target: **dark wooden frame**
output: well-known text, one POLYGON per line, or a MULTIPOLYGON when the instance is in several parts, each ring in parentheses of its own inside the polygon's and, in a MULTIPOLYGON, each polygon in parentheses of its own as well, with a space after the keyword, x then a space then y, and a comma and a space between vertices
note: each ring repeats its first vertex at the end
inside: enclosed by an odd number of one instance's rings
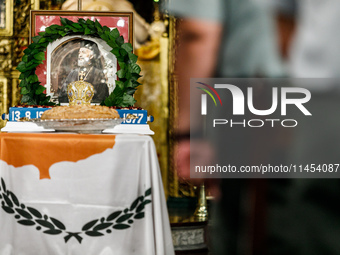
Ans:
MULTIPOLYGON (((128 38, 124 38, 126 42, 130 43, 133 47, 134 38, 133 37, 133 12, 109 12, 87 11, 65 11, 43 10, 32 10, 30 13, 30 33, 29 38, 30 44, 33 37, 37 35, 36 33, 35 35, 37 23, 39 17, 54 17, 49 21, 48 19, 44 26, 48 27, 55 24, 60 24, 60 20, 59 17, 63 17, 68 18, 68 17, 85 18, 93 17, 95 19, 103 17, 111 18, 115 18, 115 21, 120 18, 124 18, 129 23, 124 27, 125 33, 124 31, 125 37, 128 33, 128 38)), ((47 73, 42 75, 46 78, 39 77, 39 80, 44 83, 41 85, 45 86, 45 81, 47 85, 47 91, 52 93, 52 84, 48 82, 51 72, 48 68, 48 63, 44 62, 42 69, 47 73)), ((49 60, 48 49, 45 54, 46 61, 49 60)), ((110 28, 115 28, 115 23, 111 26, 109 25, 110 28)), ((76 23, 78 21, 72 20, 76 23)), ((118 62, 117 67, 119 70, 118 62)))

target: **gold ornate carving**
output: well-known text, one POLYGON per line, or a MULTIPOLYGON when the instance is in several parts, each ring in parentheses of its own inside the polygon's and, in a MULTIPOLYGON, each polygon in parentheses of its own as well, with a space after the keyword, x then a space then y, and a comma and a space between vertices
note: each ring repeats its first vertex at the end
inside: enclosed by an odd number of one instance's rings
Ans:
MULTIPOLYGON (((0 96, 1 100, 0 105, 0 113, 8 113, 8 105, 7 88, 7 79, 5 78, 1 78, 0 76, 0 96)), ((0 123, 0 128, 2 128, 5 124, 5 120, 4 122, 1 118, 0 123)))
POLYGON ((169 20, 169 176, 169 195, 175 197, 195 197, 195 187, 187 181, 180 181, 176 172, 177 167, 175 159, 175 149, 177 145, 176 136, 176 131, 175 133, 178 117, 178 80, 175 69, 176 63, 176 54, 178 42, 178 24, 179 20, 175 18, 171 17, 169 20))
MULTIPOLYGON (((15 21, 11 28, 11 37, 5 36, 0 32, 0 104, 0 113, 7 113, 10 106, 14 106, 18 104, 20 100, 20 93, 18 85, 19 83, 19 72, 15 69, 22 57, 24 49, 28 46, 29 24, 29 15, 31 9, 39 9, 39 0, 23 1, 12 1, 6 0, 6 4, 10 2, 10 7, 6 9, 6 18, 10 18, 15 21), (7 15, 8 10, 12 11, 7 15)), ((4 121, 0 122, 0 126, 4 125, 4 121)))
POLYGON ((14 29, 13 33, 14 37, 28 37, 29 33, 29 16, 31 8, 31 4, 24 1, 16 2, 16 3, 14 7, 14 20, 16 21, 14 24, 14 29))
POLYGON ((0 40, 0 70, 4 72, 8 72, 12 67, 11 54, 12 44, 13 40, 9 39, 4 39, 0 40))
POLYGON ((178 90, 178 85, 176 76, 175 71, 175 65, 176 57, 175 59, 177 34, 176 29, 176 19, 172 17, 169 20, 169 169, 169 195, 173 197, 179 197, 179 181, 175 170, 176 166, 174 158, 174 153, 176 144, 174 138, 175 125, 177 117, 178 110, 177 108, 178 104, 177 100, 178 90))
POLYGON ((14 71, 12 71, 11 76, 12 80, 11 78, 12 83, 11 86, 7 87, 9 88, 8 95, 10 95, 10 106, 13 107, 19 104, 21 98, 19 84, 19 78, 20 72, 16 70, 14 71))
POLYGON ((14 71, 16 67, 20 62, 24 54, 23 52, 26 47, 27 47, 28 43, 28 38, 26 37, 17 37, 13 45, 13 49, 12 53, 13 55, 12 60, 12 64, 13 68, 12 68, 14 71))
POLYGON ((34 10, 39 10, 40 5, 40 1, 38 0, 31 0, 31 9, 34 10))
POLYGON ((0 28, 0 36, 12 36, 13 34, 13 1, 9 0, 2 0, 5 1, 5 21, 4 28, 0 28))
POLYGON ((76 105, 90 105, 92 99, 94 95, 94 90, 93 86, 89 83, 84 81, 83 79, 85 75, 85 72, 81 71, 83 72, 80 72, 80 80, 78 81, 71 82, 67 87, 67 93, 69 101, 69 105, 71 106, 76 105))

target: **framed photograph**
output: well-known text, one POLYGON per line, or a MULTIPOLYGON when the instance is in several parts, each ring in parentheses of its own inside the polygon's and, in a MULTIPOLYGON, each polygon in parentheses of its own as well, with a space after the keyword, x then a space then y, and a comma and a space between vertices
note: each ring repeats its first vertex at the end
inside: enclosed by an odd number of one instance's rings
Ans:
POLYGON ((13 1, 9 0, 0 0, 0 36, 12 36, 13 34, 13 1))
MULTIPOLYGON (((110 52, 111 48, 103 39, 84 35, 73 35, 69 36, 65 36, 49 44, 45 53, 45 62, 37 67, 36 73, 42 85, 46 87, 46 94, 51 96, 53 102, 64 104, 68 104, 67 89, 67 85, 72 82, 81 79, 92 84, 95 91, 92 103, 100 103, 115 89, 116 73, 119 68, 115 55, 110 52)), ((43 32, 48 27, 55 24, 60 25, 60 17, 66 18, 76 23, 79 18, 97 20, 102 26, 106 26, 112 29, 117 28, 120 33, 123 37, 125 42, 133 43, 132 13, 102 12, 85 12, 63 11, 31 11, 31 37, 38 35, 39 32, 43 32)))

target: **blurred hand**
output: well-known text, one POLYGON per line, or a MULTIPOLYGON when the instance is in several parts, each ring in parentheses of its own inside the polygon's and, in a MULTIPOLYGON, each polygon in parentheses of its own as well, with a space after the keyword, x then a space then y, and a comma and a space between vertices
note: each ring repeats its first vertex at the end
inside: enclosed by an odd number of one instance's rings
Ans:
POLYGON ((175 164, 178 176, 182 180, 190 183, 194 185, 198 186, 204 183, 207 190, 207 194, 215 197, 219 197, 219 190, 218 186, 219 180, 217 179, 209 179, 209 173, 202 173, 202 178, 190 178, 190 158, 192 164, 202 166, 206 166, 213 165, 215 161, 215 152, 213 146, 208 142, 204 140, 186 139, 178 142, 175 148, 175 164), (191 141, 191 147, 189 146, 191 141))

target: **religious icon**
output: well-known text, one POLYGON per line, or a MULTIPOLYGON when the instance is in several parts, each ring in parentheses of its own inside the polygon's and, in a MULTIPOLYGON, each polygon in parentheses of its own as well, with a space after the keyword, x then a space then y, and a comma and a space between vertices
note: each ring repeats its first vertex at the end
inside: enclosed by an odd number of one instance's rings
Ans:
MULTIPOLYGON (((101 103, 109 95, 109 91, 107 83, 107 78, 104 72, 103 63, 104 61, 99 50, 98 45, 94 41, 82 39, 77 39, 72 41, 73 46, 76 42, 79 46, 78 50, 68 53, 72 56, 70 56, 70 62, 67 56, 65 57, 60 69, 63 74, 61 77, 56 94, 58 95, 58 99, 59 103, 68 103, 67 90, 67 85, 72 82, 80 80, 81 73, 83 80, 93 85, 94 91, 94 96, 92 100, 93 103, 101 103)), ((52 60, 53 62, 53 55, 52 60)))
MULTIPOLYGON (((42 85, 46 87, 46 94, 51 97, 51 101, 64 105, 69 103, 66 93, 68 82, 76 81, 80 80, 78 74, 83 70, 85 74, 85 80, 93 85, 95 89, 95 94, 92 103, 97 104, 101 103, 105 96, 109 94, 114 90, 117 78, 116 72, 119 70, 118 63, 116 56, 111 52, 112 48, 103 39, 86 35, 67 35, 48 44, 45 54, 46 61, 38 66, 35 73, 42 85), (87 43, 93 50, 93 57, 90 65, 83 60, 82 52, 79 53, 81 41, 90 41, 87 43)), ((60 18, 66 18, 76 23, 80 17, 85 20, 89 19, 93 21, 96 20, 103 26, 107 26, 111 29, 117 28, 120 34, 124 38, 124 42, 133 44, 132 13, 112 12, 54 11, 39 11, 35 10, 31 12, 30 22, 31 26, 30 40, 40 32, 44 32, 46 28, 52 25, 60 25, 60 18)))

